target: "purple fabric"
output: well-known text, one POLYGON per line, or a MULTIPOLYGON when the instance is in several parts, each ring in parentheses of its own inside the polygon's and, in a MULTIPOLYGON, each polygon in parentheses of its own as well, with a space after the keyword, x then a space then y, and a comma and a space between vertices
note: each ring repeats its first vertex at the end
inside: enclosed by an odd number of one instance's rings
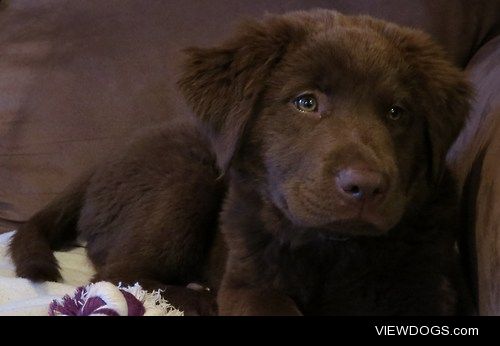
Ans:
MULTIPOLYGON (((92 297, 85 299, 83 295, 87 292, 87 287, 78 287, 73 298, 68 295, 63 296, 62 301, 53 300, 49 307, 49 315, 52 316, 62 315, 71 316, 89 316, 93 314, 98 314, 108 316, 119 316, 118 312, 106 307, 105 301, 99 297, 92 297)), ((128 311, 128 316, 142 316, 145 312, 145 307, 135 296, 128 292, 120 290, 127 303, 128 311)))
POLYGON ((123 295, 126 300, 128 308, 128 316, 140 316, 144 315, 145 312, 145 308, 143 304, 134 296, 130 293, 122 290, 121 291, 123 295))
POLYGON ((98 297, 89 297, 86 301, 80 311, 76 312, 78 316, 88 316, 92 314, 100 314, 110 316, 120 316, 117 312, 111 309, 107 308, 101 308, 107 304, 100 298, 98 297))
POLYGON ((53 300, 49 307, 49 315, 54 316, 58 314, 70 316, 78 316, 79 311, 81 306, 83 306, 84 302, 83 295, 85 291, 85 287, 80 287, 76 290, 74 298, 72 298, 68 295, 63 296, 61 304, 58 300, 53 300))

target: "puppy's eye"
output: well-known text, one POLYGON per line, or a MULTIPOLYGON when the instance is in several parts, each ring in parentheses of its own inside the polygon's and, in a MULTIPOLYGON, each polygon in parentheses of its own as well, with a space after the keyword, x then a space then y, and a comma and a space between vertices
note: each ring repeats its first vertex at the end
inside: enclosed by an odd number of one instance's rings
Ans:
POLYGON ((392 105, 387 114, 388 119, 393 121, 397 121, 401 119, 403 119, 402 118, 406 112, 406 111, 403 107, 396 105, 392 105))
POLYGON ((299 96, 295 99, 293 101, 294 106, 300 111, 305 112, 316 112, 318 109, 318 102, 315 96, 311 94, 304 94, 306 95, 301 95, 299 96))

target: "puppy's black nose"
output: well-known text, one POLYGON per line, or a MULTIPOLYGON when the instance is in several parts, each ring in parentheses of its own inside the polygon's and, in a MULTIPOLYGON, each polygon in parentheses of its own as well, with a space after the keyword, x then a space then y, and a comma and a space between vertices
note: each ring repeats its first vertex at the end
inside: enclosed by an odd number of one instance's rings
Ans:
POLYGON ((339 192, 342 195, 347 199, 368 202, 379 201, 383 199, 388 189, 388 179, 381 173, 376 171, 356 169, 351 169, 347 168, 337 173, 336 178, 336 185, 339 192))

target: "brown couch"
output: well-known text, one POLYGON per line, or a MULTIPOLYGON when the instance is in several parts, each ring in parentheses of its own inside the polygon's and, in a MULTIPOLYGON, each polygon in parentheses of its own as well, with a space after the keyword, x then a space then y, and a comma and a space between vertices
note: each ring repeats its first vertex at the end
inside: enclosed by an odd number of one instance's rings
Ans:
POLYGON ((467 70, 477 89, 477 97, 467 127, 449 155, 450 163, 464 187, 464 221, 469 225, 470 265, 473 281, 477 286, 481 314, 500 314, 500 163, 500 127, 494 125, 500 117, 500 0, 267 0, 240 1, 224 0, 90 0, 84 1, 62 0, 0 0, 0 230, 15 227, 61 191, 67 183, 85 169, 122 144, 137 128, 184 115, 188 110, 174 87, 180 48, 187 46, 211 44, 223 38, 239 18, 260 16, 266 11, 275 13, 317 7, 334 8, 346 13, 363 13, 422 29, 434 36, 447 50, 454 61, 467 70))

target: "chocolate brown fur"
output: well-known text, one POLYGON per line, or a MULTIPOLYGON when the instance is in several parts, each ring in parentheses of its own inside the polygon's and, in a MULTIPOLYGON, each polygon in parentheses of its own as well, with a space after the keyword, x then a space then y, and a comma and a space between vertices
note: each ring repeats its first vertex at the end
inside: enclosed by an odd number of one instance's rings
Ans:
POLYGON ((88 241, 87 251, 98 272, 96 279, 142 283, 149 288, 168 286, 173 301, 202 313, 211 312, 210 299, 181 287, 195 280, 216 290, 220 314, 337 314, 356 315, 453 314, 466 312, 467 304, 456 245, 460 228, 454 184, 444 165, 444 155, 461 128, 469 108, 470 89, 461 72, 451 65, 442 51, 425 34, 366 17, 347 17, 331 11, 294 12, 242 25, 239 32, 219 47, 189 49, 179 86, 198 117, 199 126, 172 124, 134 142, 127 150, 96 169, 64 197, 36 215, 15 234, 11 249, 19 276, 40 280, 58 279, 57 265, 51 251, 79 235, 88 241), (298 111, 295 99, 304 93, 315 98, 319 106, 313 111, 298 111), (392 108, 403 114, 391 120, 387 112, 392 108))

